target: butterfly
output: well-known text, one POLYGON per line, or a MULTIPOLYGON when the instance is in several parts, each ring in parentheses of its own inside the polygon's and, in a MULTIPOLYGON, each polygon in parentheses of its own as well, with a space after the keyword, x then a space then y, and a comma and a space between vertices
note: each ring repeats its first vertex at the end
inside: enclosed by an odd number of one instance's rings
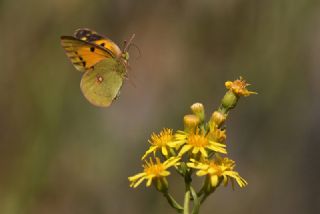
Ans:
POLYGON ((135 35, 133 34, 128 43, 125 40, 123 51, 113 41, 102 35, 96 32, 86 28, 80 28, 75 31, 73 36, 61 36, 61 44, 70 60, 76 69, 83 73, 80 84, 81 91, 87 100, 95 106, 104 107, 110 106, 114 100, 118 97, 125 78, 127 78, 127 72, 129 56, 128 48, 135 35))

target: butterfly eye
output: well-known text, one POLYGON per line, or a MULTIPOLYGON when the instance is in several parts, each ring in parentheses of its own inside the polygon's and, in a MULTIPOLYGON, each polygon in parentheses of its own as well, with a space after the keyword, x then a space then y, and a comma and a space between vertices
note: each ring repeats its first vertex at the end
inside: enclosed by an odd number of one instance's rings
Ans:
POLYGON ((74 37, 81 39, 82 40, 86 40, 83 38, 86 38, 89 31, 85 29, 80 29, 76 30, 74 35, 76 36, 74 37))
POLYGON ((130 53, 126 52, 122 54, 122 58, 128 61, 129 59, 129 54, 130 53))

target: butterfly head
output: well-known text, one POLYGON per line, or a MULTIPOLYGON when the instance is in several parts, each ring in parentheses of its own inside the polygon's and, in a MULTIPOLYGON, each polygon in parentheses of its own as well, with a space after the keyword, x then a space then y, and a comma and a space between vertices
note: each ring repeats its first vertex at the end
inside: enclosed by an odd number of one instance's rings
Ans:
POLYGON ((122 59, 126 65, 128 64, 129 56, 128 50, 131 44, 133 39, 134 39, 135 35, 134 33, 128 41, 126 41, 125 39, 124 44, 121 56, 122 59))
POLYGON ((122 53, 121 56, 122 60, 127 64, 129 59, 129 53, 126 51, 122 53))
POLYGON ((124 60, 128 61, 129 59, 129 53, 127 52, 122 53, 122 56, 121 56, 124 60))

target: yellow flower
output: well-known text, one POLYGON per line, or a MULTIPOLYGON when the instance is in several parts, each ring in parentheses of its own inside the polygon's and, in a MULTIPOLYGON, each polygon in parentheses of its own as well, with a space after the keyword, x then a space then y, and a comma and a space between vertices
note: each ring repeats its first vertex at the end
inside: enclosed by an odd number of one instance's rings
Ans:
POLYGON ((201 156, 204 157, 208 157, 208 154, 207 149, 216 152, 218 152, 226 154, 227 152, 225 148, 227 146, 224 144, 218 143, 212 140, 207 136, 201 133, 197 130, 196 133, 188 133, 180 131, 178 131, 176 135, 176 139, 179 144, 184 143, 178 155, 181 156, 185 153, 191 150, 192 154, 196 155, 200 152, 201 156))
POLYGON ((245 88, 251 84, 246 83, 246 82, 241 76, 240 79, 236 80, 232 82, 231 81, 227 81, 225 84, 226 88, 230 90, 237 95, 248 96, 252 94, 258 94, 255 92, 250 91, 245 88))
POLYGON ((208 137, 214 141, 219 143, 223 143, 223 145, 226 141, 226 129, 223 130, 213 126, 210 126, 210 130, 208 134, 208 137))
POLYGON ((175 140, 174 142, 174 137, 172 129, 168 129, 164 128, 158 135, 154 133, 152 133, 151 138, 152 139, 148 141, 151 145, 150 147, 143 156, 142 159, 145 159, 150 153, 154 153, 155 154, 157 150, 160 150, 162 154, 166 157, 168 157, 169 152, 168 151, 169 148, 174 148, 177 146, 177 142, 175 140))
POLYGON ((156 162, 154 163, 150 157, 150 162, 146 161, 145 162, 144 166, 143 164, 144 171, 128 178, 131 183, 130 186, 131 187, 135 188, 145 180, 147 180, 146 185, 147 187, 151 185, 152 181, 155 179, 162 179, 167 176, 171 174, 170 173, 167 169, 172 166, 179 165, 178 161, 180 160, 180 157, 172 157, 165 161, 166 162, 161 163, 159 158, 156 158, 156 162))
POLYGON ((232 179, 236 180, 236 181, 241 188, 246 186, 248 183, 240 176, 238 172, 234 171, 233 170, 235 166, 235 162, 233 160, 226 158, 222 158, 217 155, 215 160, 205 160, 201 162, 197 161, 193 159, 189 160, 192 162, 187 163, 187 166, 192 168, 199 169, 196 174, 199 176, 204 176, 206 175, 210 181, 210 183, 212 187, 216 187, 222 179, 223 182, 225 186, 227 185, 229 180, 232 179))

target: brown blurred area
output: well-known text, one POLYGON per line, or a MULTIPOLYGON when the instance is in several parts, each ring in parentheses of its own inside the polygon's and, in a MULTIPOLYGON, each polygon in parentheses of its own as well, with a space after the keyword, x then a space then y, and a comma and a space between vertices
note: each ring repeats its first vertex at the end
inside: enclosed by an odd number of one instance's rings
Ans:
MULTIPOLYGON (((50 0, 1 0, 0 5, 0 24, 1 28, 0 51, 0 214, 41 214, 174 213, 164 198, 153 189, 147 189, 142 185, 134 190, 129 188, 127 177, 141 171, 140 157, 148 147, 147 141, 151 133, 166 127, 177 129, 182 128, 182 118, 193 102, 201 102, 205 105, 208 116, 217 107, 225 91, 224 82, 242 76, 253 84, 249 87, 260 94, 241 100, 235 110, 230 113, 228 124, 228 140, 229 156, 237 162, 237 170, 250 183, 246 189, 221 188, 207 200, 201 209, 201 213, 320 213, 319 161, 320 91, 320 1, 316 0, 172 0, 168 1, 126 0, 102 1, 50 0), (120 98, 109 108, 103 109, 92 106, 85 100, 79 88, 81 74, 73 68, 60 45, 60 35, 72 35, 74 29, 86 27, 107 35, 120 45, 135 32, 136 36, 135 42, 142 52, 142 58, 136 59, 139 54, 133 47, 130 51, 132 68, 129 72, 130 79, 122 89, 120 98)), ((169 184, 175 196, 181 201, 183 197, 180 191, 183 185, 176 175, 170 177, 169 184)))

